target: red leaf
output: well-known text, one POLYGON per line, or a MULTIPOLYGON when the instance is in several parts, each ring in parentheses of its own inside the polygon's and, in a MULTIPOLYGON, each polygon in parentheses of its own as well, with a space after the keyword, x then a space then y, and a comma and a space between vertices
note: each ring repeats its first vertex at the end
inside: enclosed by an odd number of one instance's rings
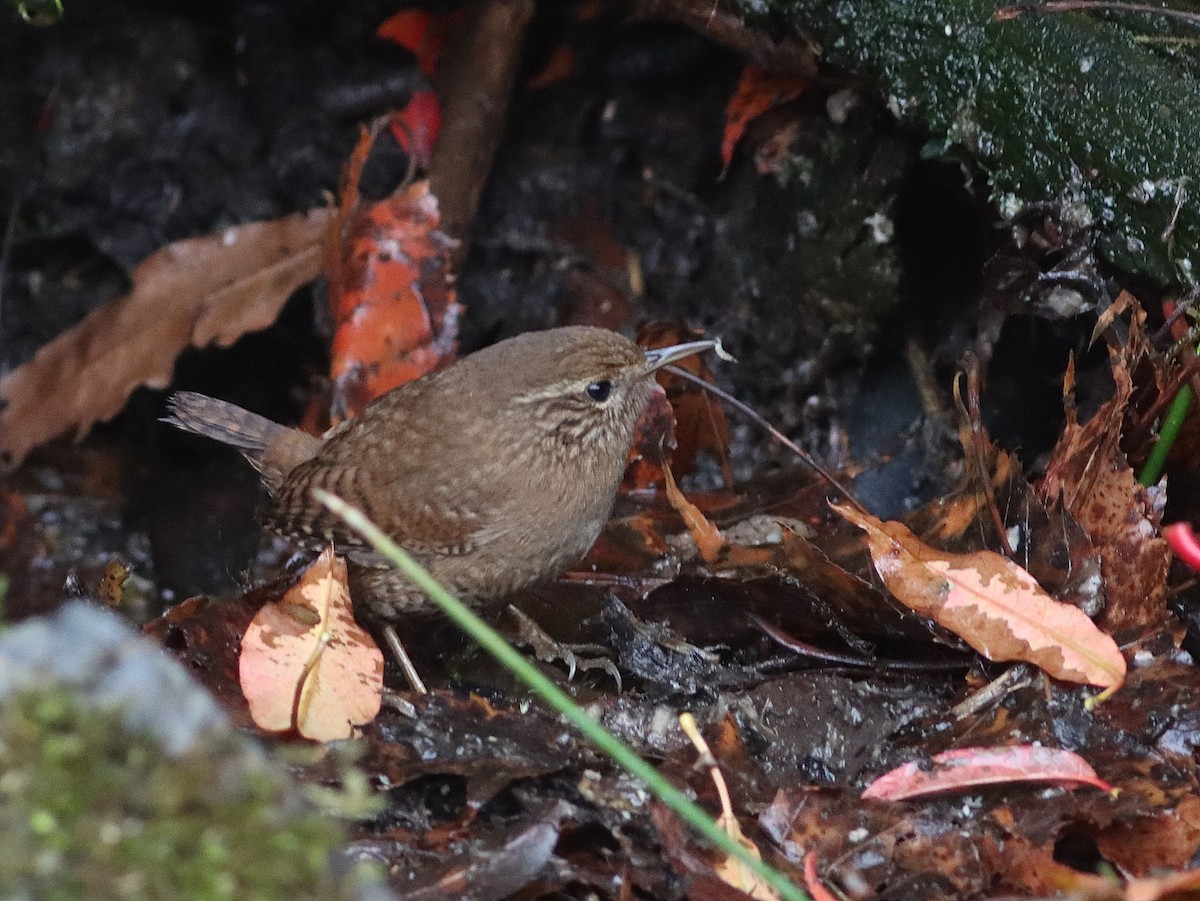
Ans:
POLYGON ((746 65, 736 89, 726 108, 726 123, 721 148, 721 156, 724 168, 729 166, 736 146, 749 123, 766 111, 799 96, 806 85, 806 78, 793 74, 781 74, 769 72, 752 65, 746 65))
POLYGON ((422 72, 427 76, 434 75, 449 34, 462 17, 460 12, 436 15, 420 10, 411 9, 397 12, 382 23, 376 30, 376 35, 383 39, 393 41, 411 50, 416 56, 422 72))
POLYGON ((404 152, 411 157, 419 168, 425 169, 429 167, 441 120, 440 102, 432 89, 415 92, 406 106, 389 117, 389 127, 395 139, 404 152))
POLYGON ((1110 793, 1113 787, 1098 777, 1093 768, 1075 752, 1031 745, 1017 745, 1003 748, 965 748, 948 751, 932 757, 932 768, 923 768, 916 762, 909 762, 879 777, 862 794, 863 799, 895 801, 938 793, 963 790, 986 785, 999 785, 1017 782, 1046 782, 1090 785, 1110 793))

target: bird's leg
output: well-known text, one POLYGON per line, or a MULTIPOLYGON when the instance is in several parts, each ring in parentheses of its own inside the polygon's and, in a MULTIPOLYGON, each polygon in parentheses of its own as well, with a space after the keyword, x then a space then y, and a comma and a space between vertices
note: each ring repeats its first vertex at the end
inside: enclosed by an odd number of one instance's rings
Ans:
POLYGON ((394 659, 399 665, 411 689, 418 694, 428 694, 428 690, 416 669, 403 645, 395 628, 390 623, 382 626, 382 635, 394 659))
POLYGON ((558 642, 530 617, 513 605, 508 605, 508 611, 518 624, 517 638, 532 651, 539 660, 549 663, 561 662, 568 667, 568 680, 574 679, 576 671, 602 670, 608 674, 616 684, 619 693, 622 689, 622 680, 619 672, 609 655, 609 649, 594 643, 568 644, 558 642), (595 655, 584 657, 579 654, 595 655))

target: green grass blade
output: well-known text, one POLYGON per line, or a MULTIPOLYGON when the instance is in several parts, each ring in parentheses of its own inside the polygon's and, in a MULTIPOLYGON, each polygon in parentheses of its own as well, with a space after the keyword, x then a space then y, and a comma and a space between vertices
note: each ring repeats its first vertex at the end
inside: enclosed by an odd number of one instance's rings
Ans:
POLYGON ((334 495, 318 489, 313 491, 318 500, 343 519, 422 590, 471 637, 523 682, 548 705, 569 721, 596 747, 645 784, 663 803, 712 843, 736 859, 775 890, 786 901, 809 901, 809 897, 782 874, 756 858, 716 825, 709 815, 667 780, 646 761, 604 728, 539 671, 498 633, 448 591, 402 549, 393 542, 360 511, 334 495))

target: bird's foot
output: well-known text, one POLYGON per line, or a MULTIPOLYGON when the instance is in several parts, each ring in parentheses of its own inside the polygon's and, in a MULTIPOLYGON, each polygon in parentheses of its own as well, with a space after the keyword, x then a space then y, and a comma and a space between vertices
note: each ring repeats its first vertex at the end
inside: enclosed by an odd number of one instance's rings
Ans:
POLYGON ((609 655, 609 649, 601 645, 591 643, 571 644, 559 642, 551 636, 534 620, 516 607, 509 605, 507 610, 517 623, 517 638, 532 651, 539 660, 549 663, 561 662, 568 668, 568 680, 572 680, 578 671, 602 670, 612 678, 619 693, 622 689, 622 680, 618 669, 609 655))

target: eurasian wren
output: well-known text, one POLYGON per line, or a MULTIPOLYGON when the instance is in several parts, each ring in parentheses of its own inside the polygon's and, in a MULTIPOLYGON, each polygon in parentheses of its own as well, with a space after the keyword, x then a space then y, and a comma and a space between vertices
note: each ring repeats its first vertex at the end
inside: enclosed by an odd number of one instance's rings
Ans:
POLYGON ((638 420, 657 390, 653 371, 671 362, 718 345, 709 339, 646 352, 616 332, 590 327, 566 327, 516 336, 466 357, 451 366, 382 395, 356 416, 319 437, 276 423, 223 401, 186 391, 173 395, 167 423, 239 448, 261 474, 271 497, 267 521, 275 530, 308 543, 331 541, 351 561, 352 589, 358 610, 381 620, 429 608, 427 598, 312 497, 311 489, 320 486, 364 510, 379 526, 465 601, 477 605, 559 574, 586 554, 611 512, 638 420))

